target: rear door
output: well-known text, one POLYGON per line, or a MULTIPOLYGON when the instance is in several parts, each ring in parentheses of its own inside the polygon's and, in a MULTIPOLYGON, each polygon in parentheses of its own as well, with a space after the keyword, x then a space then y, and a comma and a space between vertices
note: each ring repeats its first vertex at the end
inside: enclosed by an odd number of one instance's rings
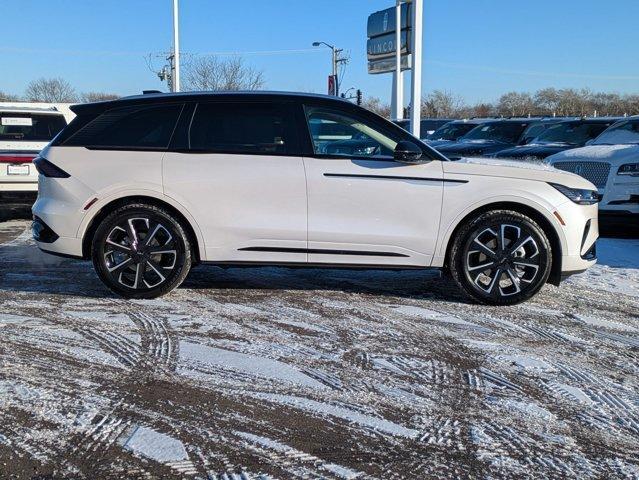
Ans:
POLYGON ((307 133, 309 154, 305 158, 308 189, 308 218, 309 262, 318 263, 382 265, 428 266, 433 256, 438 233, 443 189, 443 174, 441 161, 434 159, 418 164, 399 163, 393 159, 393 150, 399 140, 417 141, 406 132, 358 109, 344 110, 325 104, 306 104, 301 116, 308 126, 307 133))
POLYGON ((307 216, 306 183, 302 158, 291 104, 264 101, 227 102, 221 101, 196 104, 188 125, 186 138, 182 139, 182 148, 173 148, 164 157, 164 192, 188 209, 195 219, 204 236, 207 261, 222 262, 257 262, 298 263, 307 261, 307 216))

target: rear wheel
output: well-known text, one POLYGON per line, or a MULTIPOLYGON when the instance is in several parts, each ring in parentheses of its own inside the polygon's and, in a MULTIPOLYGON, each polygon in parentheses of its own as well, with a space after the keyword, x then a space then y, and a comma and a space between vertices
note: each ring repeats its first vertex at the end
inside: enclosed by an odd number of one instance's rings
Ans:
POLYGON ((496 305, 508 305, 523 302, 537 293, 546 282, 550 273, 552 258, 550 242, 540 226, 532 219, 518 212, 506 210, 498 210, 484 213, 466 223, 459 231, 454 241, 449 260, 451 273, 454 280, 471 298, 482 303, 496 305))
POLYGON ((104 219, 95 232, 92 247, 92 259, 96 272, 105 285, 118 294, 128 298, 153 298, 166 294, 181 284, 186 277, 192 264, 191 249, 187 235, 179 221, 169 212, 154 205, 142 204, 133 204, 118 208, 104 219))

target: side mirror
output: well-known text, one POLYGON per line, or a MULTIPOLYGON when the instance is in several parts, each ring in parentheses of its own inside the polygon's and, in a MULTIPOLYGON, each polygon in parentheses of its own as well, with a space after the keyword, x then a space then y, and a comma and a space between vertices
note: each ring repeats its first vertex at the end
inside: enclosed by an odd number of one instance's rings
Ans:
POLYGON ((417 145, 412 142, 403 140, 397 143, 394 152, 394 159, 399 162, 412 164, 419 163, 423 155, 422 149, 417 145))

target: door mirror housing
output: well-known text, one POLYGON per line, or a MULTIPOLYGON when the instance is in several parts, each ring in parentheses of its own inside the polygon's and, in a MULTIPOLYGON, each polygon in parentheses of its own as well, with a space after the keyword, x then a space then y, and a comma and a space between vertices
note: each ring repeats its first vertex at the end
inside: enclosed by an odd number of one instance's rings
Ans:
POLYGON ((423 155, 423 151, 419 146, 412 142, 403 140, 397 143, 394 152, 394 159, 399 162, 413 164, 420 163, 423 155))

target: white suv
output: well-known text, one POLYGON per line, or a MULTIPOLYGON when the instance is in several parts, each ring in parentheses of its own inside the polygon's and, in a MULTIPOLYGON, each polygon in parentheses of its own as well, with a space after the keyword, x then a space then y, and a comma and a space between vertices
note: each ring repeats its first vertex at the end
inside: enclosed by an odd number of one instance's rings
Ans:
POLYGON ((576 175, 553 170, 452 162, 389 121, 344 100, 318 95, 261 92, 257 93, 215 93, 147 94, 114 101, 73 106, 78 117, 44 150, 35 162, 40 173, 39 197, 33 208, 33 233, 38 246, 46 252, 92 260, 99 276, 111 290, 126 297, 153 298, 175 289, 196 263, 384 268, 441 268, 450 271, 455 281, 472 299, 489 304, 513 304, 530 298, 548 281, 558 284, 562 277, 594 265, 598 224, 595 186, 576 175))
POLYGON ((596 185, 601 196, 600 211, 602 219, 614 223, 639 226, 639 117, 631 117, 611 125, 587 146, 558 153, 547 158, 547 162, 555 168, 579 174, 596 185))
POLYGON ((54 136, 66 126, 67 122, 63 113, 53 106, 37 106, 26 104, 13 103, 9 104, 0 104, 0 207, 16 203, 31 204, 36 198, 38 174, 32 163, 38 152, 50 142, 54 136))

